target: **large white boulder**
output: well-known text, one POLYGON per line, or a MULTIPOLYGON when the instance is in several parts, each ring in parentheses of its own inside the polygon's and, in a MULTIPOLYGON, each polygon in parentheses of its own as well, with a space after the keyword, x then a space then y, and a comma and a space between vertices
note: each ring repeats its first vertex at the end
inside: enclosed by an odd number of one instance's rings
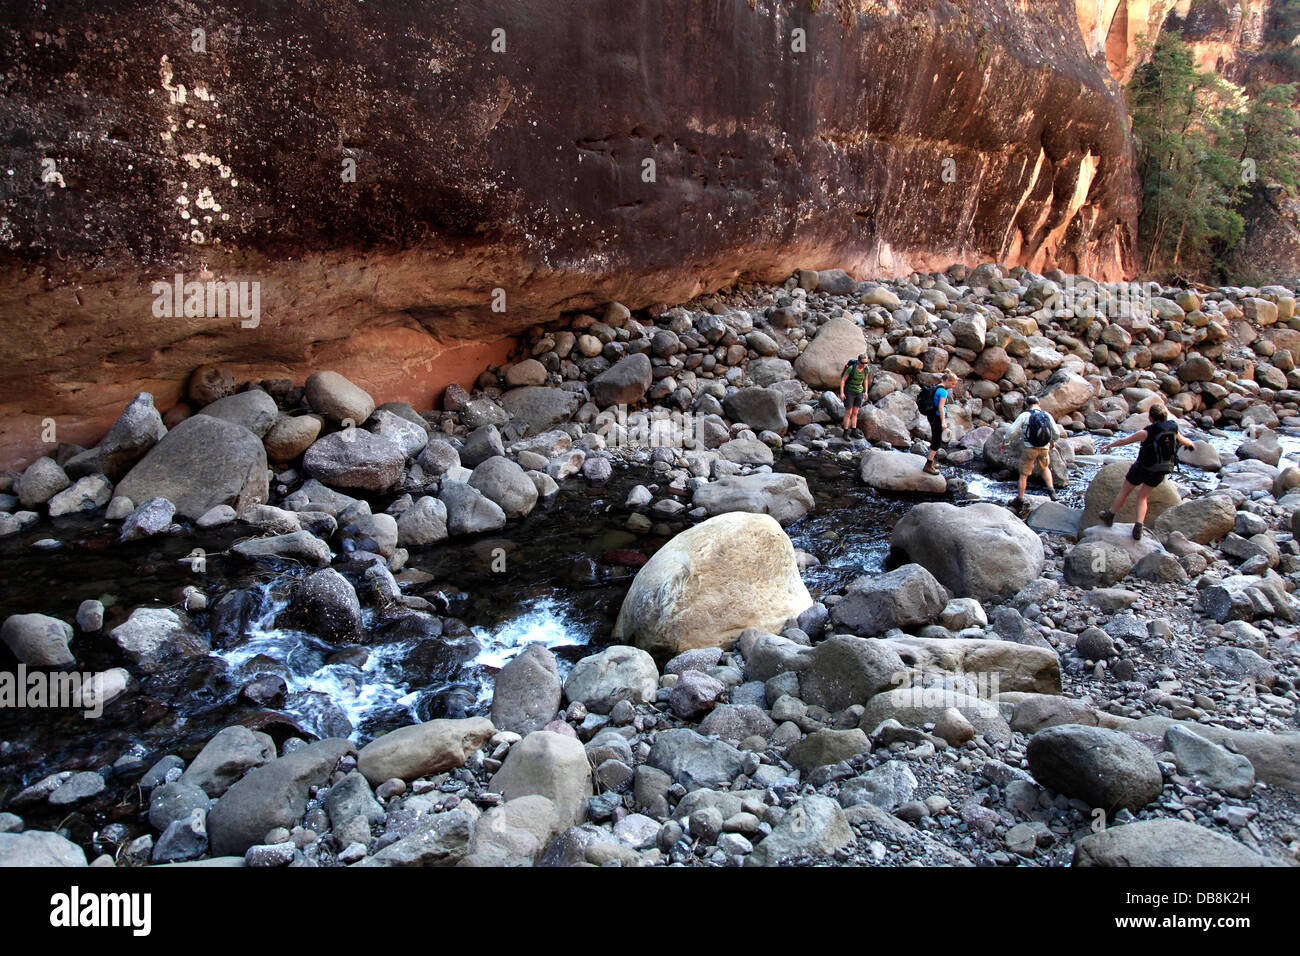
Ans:
POLYGON ((794 363, 794 369, 799 378, 815 390, 829 389, 837 392, 844 367, 849 360, 865 352, 866 344, 862 328, 849 319, 838 317, 829 320, 819 329, 814 339, 794 363))
POLYGON ((715 516, 677 535, 652 556, 637 574, 621 607, 613 637, 667 657, 695 647, 730 647, 748 626, 779 633, 787 619, 809 608, 814 603, 800 577, 792 544, 777 521, 770 516, 736 512, 715 516))

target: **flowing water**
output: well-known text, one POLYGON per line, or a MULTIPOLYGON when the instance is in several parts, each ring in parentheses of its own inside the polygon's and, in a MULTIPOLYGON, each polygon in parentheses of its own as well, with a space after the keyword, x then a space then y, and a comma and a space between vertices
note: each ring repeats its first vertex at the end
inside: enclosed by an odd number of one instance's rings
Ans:
MULTIPOLYGON (((424 597, 465 625, 441 635, 411 633, 363 612, 363 646, 336 645, 284 624, 282 616, 295 582, 307 571, 257 568, 224 553, 249 530, 231 527, 120 545, 100 522, 77 518, 43 521, 33 530, 0 543, 0 619, 14 613, 39 612, 72 622, 82 601, 94 598, 106 604, 105 626, 99 635, 76 634, 72 644, 80 670, 102 670, 123 663, 107 633, 138 607, 180 607, 182 589, 193 584, 213 601, 230 589, 246 590, 255 606, 240 641, 164 673, 136 676, 129 691, 95 720, 73 710, 0 710, 0 797, 58 769, 106 769, 122 754, 135 754, 147 762, 174 751, 188 757, 221 727, 244 720, 280 739, 292 733, 348 736, 360 743, 411 721, 488 711, 494 673, 527 645, 539 641, 555 651, 563 678, 588 645, 606 642, 637 563, 666 539, 627 531, 622 501, 644 473, 619 470, 604 489, 588 489, 581 480, 568 482, 556 499, 497 534, 413 551, 399 578, 406 593, 424 597), (283 704, 264 709, 239 696, 243 685, 265 673, 282 677, 288 690, 283 704), (189 557, 197 547, 206 557, 197 571, 189 557)), ((189 615, 198 631, 208 632, 211 614, 200 610, 189 615)))

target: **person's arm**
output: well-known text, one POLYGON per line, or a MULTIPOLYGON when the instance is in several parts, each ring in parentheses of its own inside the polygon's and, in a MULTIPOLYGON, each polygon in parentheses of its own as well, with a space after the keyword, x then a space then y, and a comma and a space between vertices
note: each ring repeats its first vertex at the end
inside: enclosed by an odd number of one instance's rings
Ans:
POLYGON ((847 368, 841 379, 839 390, 839 396, 842 401, 845 399, 845 389, 849 374, 847 368))
POLYGON ((1053 439, 1051 443, 1053 446, 1058 442, 1064 442, 1068 436, 1062 425, 1052 417, 1053 427, 1053 439))
POLYGON ((1116 447, 1142 441, 1148 436, 1146 430, 1141 430, 1121 439, 1114 440, 1101 449, 1102 454, 1116 447))
POLYGON ((1193 450, 1196 446, 1196 442, 1186 437, 1179 431, 1177 435, 1179 442, 1186 447, 1193 450))
POLYGON ((947 396, 946 393, 939 398, 938 415, 941 423, 946 423, 946 416, 947 396))

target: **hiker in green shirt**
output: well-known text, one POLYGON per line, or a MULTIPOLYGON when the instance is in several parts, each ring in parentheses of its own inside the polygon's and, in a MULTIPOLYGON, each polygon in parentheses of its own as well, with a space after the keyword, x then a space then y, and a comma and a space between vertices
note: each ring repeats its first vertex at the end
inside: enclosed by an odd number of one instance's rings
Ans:
POLYGON ((858 414, 866 393, 870 385, 866 354, 862 354, 847 363, 842 374, 839 396, 844 403, 845 408, 843 425, 844 433, 847 438, 865 438, 864 433, 857 429, 858 414))

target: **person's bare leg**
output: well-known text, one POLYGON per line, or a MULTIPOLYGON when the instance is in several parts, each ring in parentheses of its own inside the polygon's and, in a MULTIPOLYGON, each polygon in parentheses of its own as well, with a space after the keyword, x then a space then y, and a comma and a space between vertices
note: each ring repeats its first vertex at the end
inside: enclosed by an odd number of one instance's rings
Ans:
POLYGON ((1122 487, 1113 504, 1109 510, 1112 514, 1117 514, 1124 505, 1135 487, 1126 480, 1123 483, 1122 487))
POLYGON ((1136 507, 1135 521, 1139 524, 1144 524, 1148 508, 1148 502, 1150 494, 1153 489, 1149 486, 1143 485, 1137 492, 1135 509, 1136 507))
POLYGON ((1134 487, 1126 478, 1123 482, 1121 489, 1111 506, 1103 511, 1100 516, 1102 523, 1109 527, 1113 526, 1118 513, 1128 498, 1134 487))
POLYGON ((1138 490, 1136 498, 1135 521, 1133 525, 1132 537, 1136 540, 1140 540, 1145 532, 1144 520, 1146 516, 1149 494, 1153 490, 1151 486, 1143 485, 1138 490))
POLYGON ((1022 470, 1018 478, 1018 492, 1017 499, 1022 501, 1026 493, 1028 476, 1022 470))

